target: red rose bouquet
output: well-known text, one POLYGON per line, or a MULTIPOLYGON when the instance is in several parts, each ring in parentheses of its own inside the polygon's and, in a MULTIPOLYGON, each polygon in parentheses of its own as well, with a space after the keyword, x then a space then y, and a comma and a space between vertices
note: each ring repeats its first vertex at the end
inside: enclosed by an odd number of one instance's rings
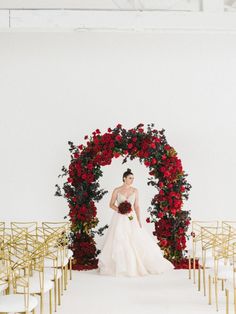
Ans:
MULTIPOLYGON (((125 214, 129 214, 132 210, 131 204, 127 201, 123 201, 125 202, 121 202, 118 207, 118 211, 119 213, 124 215, 125 214)), ((127 217, 131 220, 134 218, 132 217, 134 216, 130 215, 127 217)))

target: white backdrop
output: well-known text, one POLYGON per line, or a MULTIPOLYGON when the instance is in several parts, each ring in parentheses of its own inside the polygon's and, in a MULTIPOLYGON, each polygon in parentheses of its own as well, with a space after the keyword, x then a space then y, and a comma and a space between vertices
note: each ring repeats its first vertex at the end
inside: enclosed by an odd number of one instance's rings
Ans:
MULTIPOLYGON (((236 125, 235 110, 236 90, 234 85, 236 69, 236 35, 218 34, 163 34, 104 32, 82 32, 78 33, 0 33, 0 104, 1 174, 0 221, 39 220, 62 220, 68 211, 65 199, 54 197, 55 183, 63 183, 57 177, 61 172, 62 165, 67 166, 69 161, 68 139, 77 144, 83 143, 83 137, 98 128, 103 132, 119 123, 128 128, 135 127, 139 122, 148 123, 154 122, 157 128, 164 128, 169 142, 176 149, 186 171, 189 175, 188 180, 193 186, 189 200, 183 208, 191 210, 193 219, 236 219, 235 209, 236 145, 236 125)), ((109 222, 113 212, 108 206, 111 190, 122 183, 121 178, 123 172, 128 166, 133 170, 135 177, 134 185, 139 188, 143 225, 151 231, 153 227, 145 223, 146 211, 154 191, 146 185, 148 175, 147 170, 136 161, 123 165, 120 160, 114 160, 112 165, 104 168, 104 176, 101 181, 101 186, 110 191, 98 205, 98 216, 101 221, 101 226, 109 222)))

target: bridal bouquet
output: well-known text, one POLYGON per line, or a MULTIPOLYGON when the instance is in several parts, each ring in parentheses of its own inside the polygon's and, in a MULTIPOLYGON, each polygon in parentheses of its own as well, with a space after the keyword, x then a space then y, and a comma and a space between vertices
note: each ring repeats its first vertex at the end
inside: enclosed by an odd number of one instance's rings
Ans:
MULTIPOLYGON (((131 204, 127 201, 123 201, 125 202, 121 202, 118 207, 118 212, 121 214, 127 214, 131 212, 132 210, 131 204)), ((132 215, 128 215, 128 217, 131 221, 133 218, 133 216, 132 215)))

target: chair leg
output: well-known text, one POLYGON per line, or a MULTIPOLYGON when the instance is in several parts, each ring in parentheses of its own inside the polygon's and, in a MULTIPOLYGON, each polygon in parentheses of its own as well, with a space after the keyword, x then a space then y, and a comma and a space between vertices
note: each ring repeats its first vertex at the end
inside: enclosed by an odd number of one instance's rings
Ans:
POLYGON ((228 289, 225 289, 226 303, 226 314, 229 314, 229 293, 228 289))
POLYGON ((216 311, 220 310, 218 308, 218 281, 216 277, 215 278, 215 297, 216 311))
POLYGON ((196 282, 196 273, 195 275, 196 271, 196 261, 194 256, 193 261, 193 273, 194 285, 196 282))
POLYGON ((203 266, 203 284, 204 296, 206 296, 206 279, 205 276, 206 278, 205 273, 206 273, 205 266, 203 266))
POLYGON ((42 294, 40 294, 40 314, 43 314, 44 312, 44 295, 42 294))
POLYGON ((234 288, 234 313, 236 314, 236 288, 234 288))
POLYGON ((55 279, 54 282, 54 311, 57 312, 57 279, 55 279))
POLYGON ((189 279, 191 279, 191 258, 192 257, 188 256, 188 260, 189 272, 189 279))
POLYGON ((211 305, 212 304, 211 295, 212 294, 211 289, 211 275, 208 275, 208 279, 209 291, 209 300, 208 304, 211 305))
POLYGON ((61 295, 63 295, 64 283, 64 278, 65 280, 64 275, 64 269, 62 266, 61 270, 62 274, 61 279, 61 295))
POLYGON ((71 257, 69 262, 70 266, 70 280, 72 280, 72 259, 71 257))
POLYGON ((61 290, 60 292, 61 288, 61 280, 59 277, 58 282, 58 304, 60 307, 61 303, 61 290))
POLYGON ((224 279, 222 279, 222 291, 224 291, 224 279))
POLYGON ((53 310, 51 309, 53 308, 52 301, 52 289, 50 289, 49 292, 49 313, 52 314, 53 310))
POLYGON ((67 288, 68 276, 68 263, 64 268, 65 277, 64 284, 64 290, 68 289, 67 288))
POLYGON ((201 268, 199 265, 198 270, 198 291, 200 291, 201 287, 201 268))

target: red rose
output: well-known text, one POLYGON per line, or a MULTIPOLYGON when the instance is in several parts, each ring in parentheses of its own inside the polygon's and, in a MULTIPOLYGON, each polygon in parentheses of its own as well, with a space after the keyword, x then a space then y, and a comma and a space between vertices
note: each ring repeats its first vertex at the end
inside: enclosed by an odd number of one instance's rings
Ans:
POLYGON ((118 141, 121 141, 122 137, 119 135, 118 135, 114 138, 118 141))
POLYGON ((81 151, 83 149, 83 145, 79 145, 78 147, 81 151))
POLYGON ((150 146, 151 148, 155 149, 156 148, 156 144, 155 143, 151 143, 150 146))
POLYGON ((162 239, 160 242, 160 245, 163 247, 167 246, 167 242, 168 243, 166 239, 162 239))
POLYGON ((137 137, 135 137, 131 139, 133 140, 131 141, 136 142, 137 141, 137 137))
POLYGON ((165 145, 164 147, 165 151, 166 149, 167 151, 171 149, 172 148, 168 145, 165 145))
POLYGON ((128 146, 129 149, 132 149, 133 145, 132 143, 129 143, 128 146))
POLYGON ((150 223, 150 219, 149 216, 146 220, 147 223, 150 223))
POLYGON ((84 136, 85 141, 87 138, 88 140, 88 135, 84 136))
POLYGON ((93 169, 93 167, 92 163, 89 163, 87 166, 88 169, 91 170, 93 169))
POLYGON ((111 128, 108 128, 108 132, 111 132, 112 131, 111 128))
POLYGON ((150 166, 150 162, 148 161, 144 161, 144 163, 148 168, 150 166))
POLYGON ((114 152, 114 157, 117 158, 121 155, 120 154, 119 152, 114 152))
POLYGON ((161 189, 164 185, 164 183, 163 182, 159 182, 159 186, 161 189))
POLYGON ((153 165, 157 163, 157 160, 154 158, 152 158, 151 163, 153 165))
POLYGON ((177 209, 173 208, 172 207, 171 212, 175 217, 176 213, 176 210, 177 209))
POLYGON ((182 185, 180 191, 183 192, 185 191, 185 187, 183 186, 182 185))
POLYGON ((77 159, 79 156, 78 152, 77 154, 76 152, 74 155, 75 156, 73 157, 77 159))
POLYGON ((101 133, 99 129, 96 129, 96 133, 99 134, 101 133))
POLYGON ((170 177, 170 175, 171 175, 169 171, 165 171, 164 173, 164 177, 170 177))
POLYGON ((157 218, 163 218, 164 214, 161 212, 159 212, 157 216, 159 217, 157 218))
POLYGON ((168 157, 166 155, 162 155, 162 160, 164 160, 168 157))
POLYGON ((116 128, 121 128, 123 126, 121 124, 117 124, 116 128))
POLYGON ((85 181, 87 177, 87 174, 85 172, 82 176, 82 177, 85 181))

